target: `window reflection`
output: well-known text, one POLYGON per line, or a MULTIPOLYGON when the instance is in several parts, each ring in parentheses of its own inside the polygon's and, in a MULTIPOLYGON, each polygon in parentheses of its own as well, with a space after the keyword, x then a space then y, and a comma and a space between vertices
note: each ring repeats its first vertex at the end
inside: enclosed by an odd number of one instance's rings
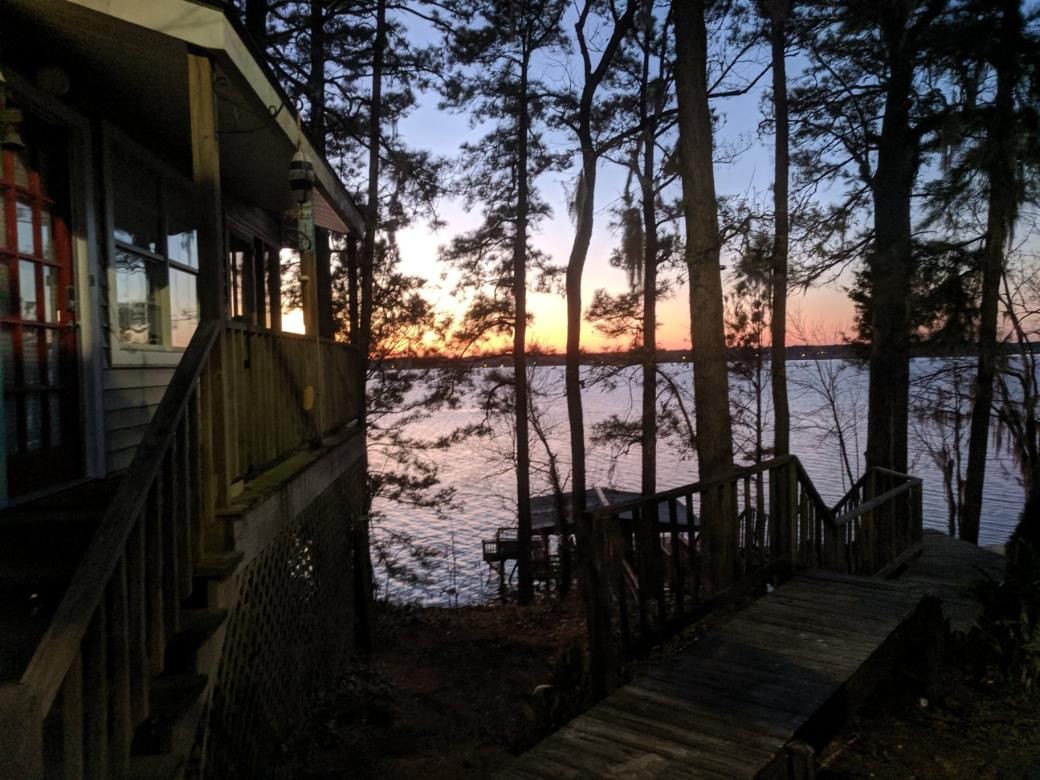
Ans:
POLYGON ((54 260, 54 246, 52 238, 52 217, 49 211, 43 209, 40 214, 41 244, 40 252, 43 258, 50 260, 54 260))
POLYGON ((193 268, 198 268, 198 243, 195 222, 194 206, 187 192, 169 187, 166 192, 167 202, 167 252, 170 260, 193 268))
POLYGON ((117 250, 115 261, 117 318, 119 341, 128 344, 162 344, 161 308, 160 295, 165 282, 165 269, 163 265, 127 251, 117 250))
POLYGON ((39 343, 39 332, 37 328, 23 327, 22 332, 22 359, 23 383, 27 385, 34 385, 41 384, 41 373, 39 343))
POLYGON ((30 452, 42 449, 43 445, 43 426, 40 393, 27 393, 24 398, 26 425, 26 450, 30 452))
POLYGON ((58 269, 51 266, 41 266, 43 277, 44 313, 43 311, 44 321, 51 322, 57 322, 59 318, 58 301, 58 269))
POLYGON ((199 316, 195 275, 170 268, 171 343, 176 347, 186 347, 195 331, 199 321, 199 316))
POLYGON ((3 385, 6 387, 12 387, 16 384, 15 369, 15 362, 13 342, 13 329, 8 326, 3 326, 0 330, 0 371, 3 375, 3 385))
POLYGON ((19 265, 19 292, 21 304, 21 316, 23 320, 34 321, 38 319, 37 306, 36 277, 36 264, 30 261, 20 260, 19 265))
POLYGON ((33 231, 32 207, 30 203, 20 200, 16 204, 16 218, 17 248, 19 253, 28 255, 32 255, 35 250, 33 231))

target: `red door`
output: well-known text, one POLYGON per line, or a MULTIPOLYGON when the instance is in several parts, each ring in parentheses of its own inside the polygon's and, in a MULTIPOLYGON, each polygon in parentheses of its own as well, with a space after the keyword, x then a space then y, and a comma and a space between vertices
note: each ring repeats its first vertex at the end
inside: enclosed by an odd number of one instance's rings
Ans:
POLYGON ((68 176, 67 139, 61 131, 30 119, 19 129, 27 145, 23 151, 3 150, 0 168, 0 369, 3 381, 8 489, 9 496, 23 495, 67 481, 81 474, 75 321, 68 297, 72 285, 71 246, 68 225, 68 176))

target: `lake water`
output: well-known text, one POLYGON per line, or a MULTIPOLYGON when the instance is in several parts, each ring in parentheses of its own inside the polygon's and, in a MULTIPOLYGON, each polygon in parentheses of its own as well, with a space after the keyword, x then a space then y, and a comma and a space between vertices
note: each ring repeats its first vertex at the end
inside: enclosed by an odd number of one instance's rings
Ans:
MULTIPOLYGON (((504 419, 493 422, 494 435, 470 439, 425 455, 439 467, 441 486, 455 489, 456 504, 439 513, 433 509, 407 507, 377 498, 373 534, 398 562, 418 571, 402 543, 390 541, 390 532, 402 533, 431 552, 423 583, 389 577, 374 553, 376 581, 393 600, 417 600, 428 604, 477 603, 497 596, 497 581, 481 558, 481 539, 493 537, 497 528, 515 525, 516 490, 512 459, 512 429, 504 419)), ((835 427, 843 431, 851 472, 859 477, 866 438, 867 379, 865 366, 845 361, 789 361, 788 365, 792 419, 791 451, 799 457, 823 498, 833 505, 849 488, 835 427)), ((911 472, 923 479, 924 526, 946 531, 948 522, 942 474, 934 452, 950 451, 955 434, 953 415, 942 413, 945 407, 958 404, 967 411, 967 391, 974 362, 916 358, 912 363, 913 389, 910 441, 911 472), (952 367, 963 371, 960 385, 950 377, 952 367)), ((609 384, 595 382, 595 369, 583 368, 588 485, 639 491, 640 457, 638 444, 625 451, 592 441, 593 425, 614 416, 633 421, 639 420, 641 391, 636 368, 625 369, 609 384)), ((1025 498, 1011 456, 990 441, 980 538, 980 544, 1002 544, 1012 531, 1025 498)), ((538 391, 543 431, 566 477, 569 451, 562 367, 533 368, 531 384, 538 391)), ((404 425, 407 434, 431 440, 484 418, 475 393, 458 409, 437 411, 430 417, 404 425)), ((696 455, 673 443, 661 442, 658 451, 658 490, 662 490, 697 481, 696 455)), ((548 493, 547 457, 532 430, 532 494, 548 493)), ((692 372, 687 365, 665 366, 692 416, 692 372)), ((733 376, 730 395, 754 409, 750 382, 733 376)), ((375 449, 370 456, 370 469, 388 468, 375 449)), ((748 440, 752 429, 737 424, 734 438, 748 440)), ((768 419, 768 376, 764 376, 766 414, 768 419)), ((966 452, 967 427, 964 423, 962 452, 966 452)), ((765 443, 773 440, 766 419, 765 443)))

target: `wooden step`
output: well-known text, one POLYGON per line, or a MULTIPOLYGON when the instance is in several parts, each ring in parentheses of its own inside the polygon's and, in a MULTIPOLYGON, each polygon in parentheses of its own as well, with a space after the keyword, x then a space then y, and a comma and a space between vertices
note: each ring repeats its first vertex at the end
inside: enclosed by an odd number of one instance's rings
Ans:
POLYGON ((12 578, 0 578, 0 682, 13 680, 23 672, 52 618, 65 591, 65 581, 17 581, 12 578))
POLYGON ((228 612, 224 609, 182 609, 180 615, 180 630, 169 642, 165 654, 166 672, 173 674, 188 674, 196 671, 196 655, 198 650, 226 621, 228 612))
POLYGON ((198 560, 195 564, 195 578, 207 580, 221 580, 226 579, 234 574, 244 557, 244 553, 239 550, 225 553, 211 553, 198 560))
POLYGON ((207 675, 190 673, 191 674, 163 675, 153 678, 151 688, 151 706, 150 717, 160 720, 174 721, 180 718, 195 703, 206 687, 208 680, 207 675))
POLYGON ((184 756, 172 753, 159 755, 137 756, 131 758, 127 775, 130 780, 172 780, 181 776, 186 764, 184 756))
POLYGON ((205 689, 209 678, 203 674, 187 673, 185 674, 166 674, 153 678, 151 683, 149 716, 145 722, 140 725, 134 735, 131 752, 134 756, 159 756, 170 753, 171 747, 171 737, 175 726, 197 701, 205 689))
POLYGON ((48 621, 12 621, 0 620, 0 685, 18 680, 24 671, 47 627, 48 621))

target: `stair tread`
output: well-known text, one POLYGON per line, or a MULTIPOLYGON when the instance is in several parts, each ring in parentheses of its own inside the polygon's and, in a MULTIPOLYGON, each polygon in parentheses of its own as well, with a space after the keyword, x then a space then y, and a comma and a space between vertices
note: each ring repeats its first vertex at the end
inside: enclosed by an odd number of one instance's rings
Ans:
POLYGON ((189 674, 161 675, 152 679, 151 686, 151 717, 158 720, 176 720, 187 711, 203 692, 208 682, 208 675, 188 673, 189 674))
POLYGON ((232 575, 244 558, 244 554, 240 550, 226 553, 210 553, 196 561, 194 569, 196 577, 207 579, 223 579, 232 575))
POLYGON ((7 621, 0 620, 0 678, 0 684, 17 680, 23 673, 49 623, 49 615, 44 620, 7 621))
POLYGON ((229 612, 225 609, 182 609, 180 619, 180 630, 173 640, 180 641, 203 642, 215 633, 226 620, 229 612))
POLYGON ((180 776, 185 764, 185 757, 179 754, 168 754, 134 756, 130 759, 127 777, 131 780, 167 780, 180 776))

